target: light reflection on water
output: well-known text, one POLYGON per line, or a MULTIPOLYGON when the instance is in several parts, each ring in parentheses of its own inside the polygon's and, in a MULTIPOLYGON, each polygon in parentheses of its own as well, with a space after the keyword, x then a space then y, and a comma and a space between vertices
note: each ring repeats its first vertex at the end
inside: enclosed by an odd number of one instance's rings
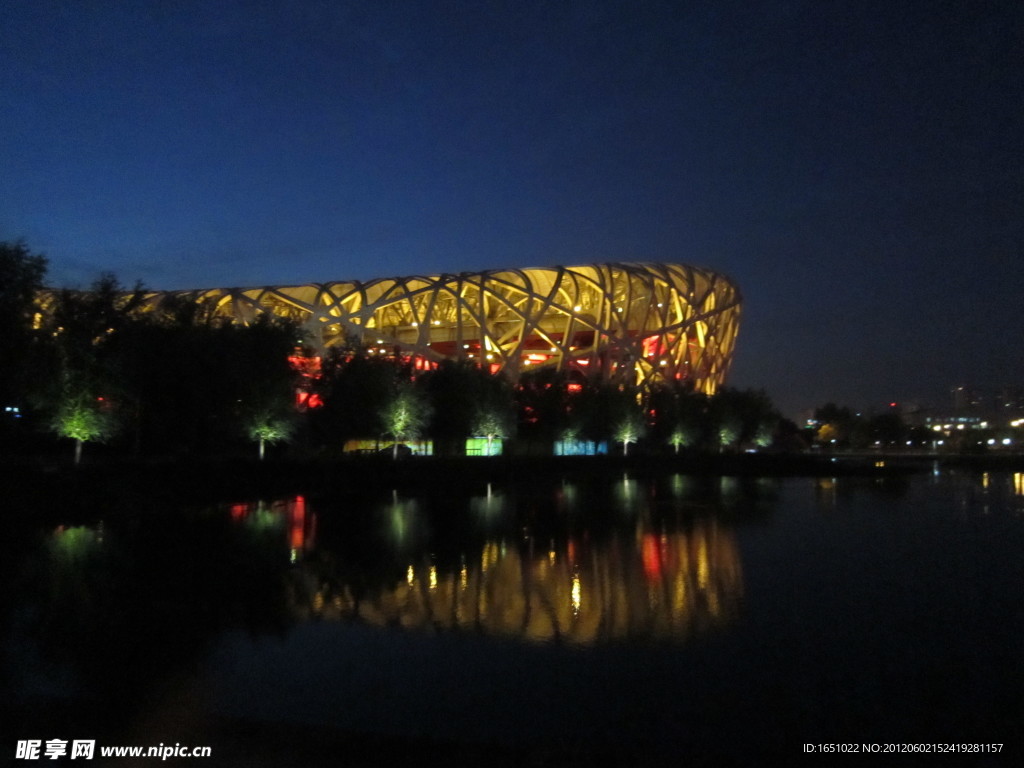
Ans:
POLYGON ((616 538, 597 546, 572 538, 557 550, 537 547, 532 539, 514 546, 505 541, 486 540, 477 552, 467 552, 462 567, 443 570, 422 555, 406 567, 406 578, 358 599, 347 584, 326 585, 297 599, 296 611, 303 615, 300 605, 309 605, 309 616, 324 619, 356 619, 374 625, 436 630, 461 629, 538 641, 563 640, 579 644, 633 637, 682 639, 693 632, 727 622, 736 614, 742 593, 742 577, 738 550, 730 530, 713 521, 696 523, 688 532, 657 533, 640 527, 637 538, 616 538))
MULTIPOLYGON (((491 489, 465 500, 464 528, 447 532, 446 547, 457 549, 457 557, 436 558, 436 518, 451 510, 427 510, 421 501, 393 493, 388 501, 369 510, 385 534, 365 543, 383 573, 373 574, 345 563, 346 552, 332 552, 329 544, 318 547, 315 534, 319 517, 340 517, 349 511, 325 502, 320 516, 304 497, 229 506, 231 519, 244 526, 280 526, 296 570, 291 593, 292 615, 298 620, 339 620, 425 631, 458 630, 537 641, 588 644, 629 638, 680 641, 694 633, 730 623, 738 613, 743 591, 742 569, 733 529, 713 516, 652 520, 650 509, 655 491, 626 476, 614 484, 611 497, 614 514, 606 531, 596 536, 586 527, 574 529, 539 522, 545 533, 537 534, 536 514, 572 516, 582 512, 580 488, 564 481, 538 510, 535 497, 524 500, 491 489)), ((686 478, 670 477, 668 498, 679 502, 690 488, 686 478)), ((739 495, 739 483, 732 479, 721 484, 724 494, 739 495)), ((359 535, 342 527, 341 536, 350 539, 359 535)))
POLYGON ((105 523, 46 532, 35 572, 45 575, 25 597, 35 621, 15 643, 75 669, 86 685, 109 683, 111 697, 175 671, 174 663, 200 664, 227 711, 250 717, 328 722, 354 728, 400 730, 399 721, 462 738, 455 716, 474 719, 480 739, 495 739, 504 722, 520 722, 515 739, 569 724, 581 738, 617 740, 628 733, 656 744, 699 739, 678 724, 712 721, 719 735, 743 732, 746 723, 776 723, 796 748, 809 731, 838 738, 868 737, 895 721, 934 739, 956 722, 978 737, 981 725, 1018 721, 1020 594, 1024 474, 954 472, 889 485, 849 478, 777 480, 670 476, 654 482, 616 476, 599 485, 557 481, 546 487, 493 487, 464 498, 311 499, 304 496, 233 504, 189 516, 108 518, 105 523), (864 724, 855 735, 839 727, 849 722, 864 724))

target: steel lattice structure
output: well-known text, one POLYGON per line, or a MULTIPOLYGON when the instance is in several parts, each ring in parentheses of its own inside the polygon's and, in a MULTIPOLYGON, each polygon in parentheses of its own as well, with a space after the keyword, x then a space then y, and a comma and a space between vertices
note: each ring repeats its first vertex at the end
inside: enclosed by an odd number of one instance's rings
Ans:
POLYGON ((322 350, 355 338, 375 353, 407 357, 423 368, 447 359, 471 360, 517 379, 521 372, 547 367, 581 374, 631 379, 645 388, 660 380, 690 381, 696 390, 710 394, 722 383, 730 364, 740 316, 740 293, 733 281, 710 270, 677 264, 614 263, 583 266, 517 269, 279 287, 166 292, 146 295, 146 304, 154 309, 165 296, 179 296, 208 304, 216 315, 247 324, 264 312, 299 322, 322 350))

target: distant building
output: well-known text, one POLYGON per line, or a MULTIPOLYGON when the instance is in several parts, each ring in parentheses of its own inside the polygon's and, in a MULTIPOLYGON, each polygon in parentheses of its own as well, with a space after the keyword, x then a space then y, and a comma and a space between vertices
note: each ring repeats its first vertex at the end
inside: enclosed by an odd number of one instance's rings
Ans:
POLYGON ((166 297, 183 297, 207 304, 214 315, 247 324, 263 313, 289 318, 301 324, 320 351, 354 341, 367 346, 369 353, 409 360, 419 370, 431 369, 445 359, 467 360, 516 380, 522 373, 547 368, 587 377, 617 378, 647 387, 659 381, 689 382, 696 391, 712 394, 722 384, 730 366, 739 325, 741 296, 735 283, 711 270, 678 264, 612 263, 581 266, 517 269, 279 287, 234 288, 152 293, 146 296, 146 306, 155 310, 166 297))
POLYGON ((951 392, 953 409, 957 412, 970 411, 982 411, 986 409, 986 398, 982 390, 974 387, 960 385, 953 387, 951 392))
POLYGON ((960 416, 974 416, 984 420, 1000 423, 1024 416, 1024 387, 1007 386, 996 389, 988 389, 966 386, 957 386, 951 389, 953 404, 953 413, 960 416))

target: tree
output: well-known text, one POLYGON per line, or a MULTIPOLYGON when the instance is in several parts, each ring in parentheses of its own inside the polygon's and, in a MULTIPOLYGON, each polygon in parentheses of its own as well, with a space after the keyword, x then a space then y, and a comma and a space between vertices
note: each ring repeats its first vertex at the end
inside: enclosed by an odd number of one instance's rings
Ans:
POLYGON ((738 390, 722 387, 709 401, 709 417, 716 430, 719 444, 722 448, 753 444, 758 445, 770 442, 781 418, 764 390, 738 390))
MULTIPOLYGON (((576 400, 572 416, 582 424, 582 434, 588 439, 598 441, 613 439, 622 442, 621 434, 630 434, 629 442, 636 442, 644 428, 644 412, 641 408, 636 388, 613 381, 603 381, 596 383, 590 382, 578 393, 573 396, 576 400)), ((625 443, 624 450, 628 450, 625 443)))
POLYGON ((251 438, 259 441, 259 454, 262 461, 265 442, 280 442, 290 439, 295 429, 297 416, 295 398, 299 375, 289 362, 289 355, 293 353, 297 344, 301 345, 300 332, 295 323, 289 320, 262 315, 253 324, 243 327, 232 325, 231 351, 233 360, 230 379, 233 385, 232 395, 237 399, 237 409, 242 426, 251 438))
POLYGON ((654 428, 652 436, 658 443, 666 442, 673 446, 676 453, 682 448, 691 448, 700 443, 706 430, 708 399, 704 394, 695 392, 688 383, 674 381, 657 385, 649 394, 646 401, 646 409, 654 428))
POLYGON ((508 437, 511 431, 513 422, 511 413, 509 408, 493 402, 480 404, 477 409, 472 424, 472 430, 474 434, 487 438, 487 456, 492 455, 492 443, 495 438, 502 439, 508 437))
POLYGON ((36 352, 42 337, 35 329, 39 295, 47 269, 47 259, 41 254, 32 254, 23 241, 12 243, 0 241, 0 373, 0 406, 22 408, 29 401, 34 380, 33 369, 37 367, 36 352))
POLYGON ((288 360, 299 337, 294 323, 262 315, 247 327, 216 316, 212 306, 170 296, 156 308, 135 318, 111 338, 112 356, 120 373, 120 406, 134 432, 136 449, 162 452, 211 453, 235 447, 243 438, 260 439, 253 429, 264 435, 263 442, 285 439, 294 426, 296 374, 288 360))
POLYGON ((140 284, 131 292, 126 291, 112 274, 104 274, 86 291, 62 290, 55 296, 48 329, 53 340, 54 358, 44 402, 52 414, 50 426, 56 434, 76 439, 75 461, 79 462, 83 442, 102 441, 111 437, 119 423, 115 412, 124 392, 124 377, 118 365, 111 340, 129 324, 143 297, 143 290, 140 284))
POLYGON ((313 427, 319 442, 325 445, 342 444, 349 439, 363 439, 378 436, 387 429, 382 421, 381 415, 388 404, 399 381, 412 377, 409 367, 393 360, 368 356, 363 351, 332 348, 322 363, 320 378, 315 383, 316 391, 324 405, 310 412, 313 427))
POLYGON ((403 381, 396 386, 390 399, 380 412, 380 416, 385 426, 385 430, 394 437, 393 457, 398 459, 398 446, 400 442, 417 437, 429 420, 430 412, 429 406, 424 396, 414 386, 411 382, 403 381))
POLYGON ((669 435, 669 442, 674 448, 674 452, 678 454, 680 447, 687 448, 692 447, 696 441, 698 433, 696 427, 680 422, 678 422, 669 435))
POLYGON ((719 424, 718 433, 719 443, 722 450, 731 447, 739 440, 741 432, 741 426, 738 420, 732 418, 728 418, 719 424))
POLYGON ((519 436, 532 440, 550 441, 561 438, 564 431, 574 419, 571 415, 581 395, 569 393, 570 380, 566 373, 550 368, 543 368, 535 371, 523 372, 513 396, 514 404, 517 413, 519 436))
POLYGON ((491 375, 469 360, 443 360, 436 369, 417 377, 417 386, 429 402, 431 409, 428 430, 434 442, 435 452, 462 454, 467 437, 473 432, 474 420, 481 405, 491 375))
POLYGON ((80 465, 83 444, 90 441, 103 442, 116 430, 113 415, 102 399, 93 397, 88 392, 71 390, 64 393, 57 406, 51 422, 51 428, 58 434, 75 440, 74 465, 80 465))
POLYGON ((284 414, 267 409, 249 414, 246 425, 246 431, 251 439, 258 441, 260 462, 264 459, 266 443, 274 443, 290 439, 294 431, 295 424, 294 419, 284 414))
POLYGON ((617 441, 622 443, 624 456, 628 456, 628 447, 630 443, 636 443, 638 439, 642 436, 644 428, 644 423, 642 415, 639 410, 632 410, 626 412, 620 416, 614 427, 614 436, 617 441))

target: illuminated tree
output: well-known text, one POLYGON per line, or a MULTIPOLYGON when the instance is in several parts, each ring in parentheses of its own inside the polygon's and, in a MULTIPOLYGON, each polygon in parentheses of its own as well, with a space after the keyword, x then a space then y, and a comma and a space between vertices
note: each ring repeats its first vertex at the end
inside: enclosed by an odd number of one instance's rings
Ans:
POLYGON ((714 428, 718 444, 721 448, 736 447, 743 445, 769 445, 780 420, 780 416, 764 391, 756 390, 737 390, 723 387, 708 400, 708 417, 714 428))
POLYGON ((265 443, 275 443, 289 440, 294 432, 295 422, 288 414, 276 413, 269 410, 261 410, 250 415, 247 420, 246 431, 251 439, 258 441, 260 462, 265 458, 265 443))
POLYGON ((113 415, 105 401, 90 396, 82 392, 68 392, 60 401, 54 413, 50 426, 58 435, 75 440, 74 462, 76 466, 80 464, 83 444, 87 442, 104 442, 115 430, 113 415))
POLYGON ((673 447, 676 454, 681 448, 690 448, 699 444, 707 430, 708 397, 692 389, 689 382, 666 382, 653 388, 645 400, 645 407, 651 423, 653 424, 651 437, 658 443, 667 443, 673 447))
POLYGON ((112 274, 104 274, 86 291, 63 290, 53 296, 47 331, 51 339, 53 357, 39 401, 51 413, 50 426, 58 435, 76 440, 75 463, 79 464, 83 442, 104 442, 114 434, 119 423, 113 403, 123 403, 126 394, 125 379, 112 342, 130 324, 142 298, 142 287, 137 285, 134 292, 127 292, 112 274))
POLYGON ((720 446, 723 450, 734 445, 739 440, 741 433, 741 424, 737 421, 730 419, 720 425, 718 429, 718 436, 720 446))
POLYGON ((394 437, 393 457, 398 459, 398 446, 400 442, 415 438, 419 435, 429 419, 430 413, 429 405, 423 395, 409 382, 399 382, 391 398, 379 413, 387 432, 394 437))
POLYGON ((625 412, 614 425, 614 438, 623 445, 623 456, 628 455, 628 447, 630 443, 636 443, 638 439, 642 436, 644 429, 644 423, 642 415, 638 410, 625 412))
POLYGON ((774 439, 774 432, 771 426, 763 424, 758 427, 752 441, 758 448, 765 448, 771 445, 774 439))
POLYGON ((676 454, 681 447, 686 448, 692 447, 696 442, 698 434, 696 427, 682 423, 677 423, 673 429, 669 436, 669 442, 674 448, 676 454))
POLYGON ((492 443, 495 438, 504 439, 510 435, 512 427, 512 417, 508 407, 493 403, 489 403, 479 406, 474 416, 472 430, 474 434, 487 438, 487 456, 492 455, 492 443))
POLYGON ((398 381, 408 379, 411 374, 405 366, 392 360, 365 355, 365 350, 353 349, 331 349, 323 360, 321 377, 315 382, 316 392, 323 401, 323 406, 309 412, 316 440, 325 445, 343 444, 347 439, 363 439, 380 435, 386 428, 382 420, 382 414, 389 403, 398 381))

